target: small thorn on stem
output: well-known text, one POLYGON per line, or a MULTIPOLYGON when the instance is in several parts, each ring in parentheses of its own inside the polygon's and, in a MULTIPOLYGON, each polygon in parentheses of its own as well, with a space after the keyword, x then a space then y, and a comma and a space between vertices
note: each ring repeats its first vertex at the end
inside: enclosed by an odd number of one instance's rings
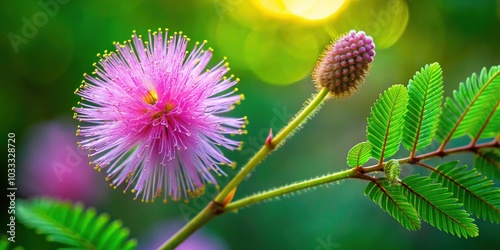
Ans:
POLYGON ((228 195, 224 200, 222 203, 222 204, 224 207, 232 201, 236 192, 236 186, 228 195))
POLYGON ((268 137, 266 139, 265 143, 270 149, 274 149, 275 147, 275 145, 273 143, 273 134, 272 129, 271 127, 268 137))
POLYGON ((215 215, 219 215, 225 212, 225 208, 233 199, 236 192, 237 187, 234 187, 224 199, 222 202, 217 202, 214 200, 212 201, 211 206, 212 211, 215 215))

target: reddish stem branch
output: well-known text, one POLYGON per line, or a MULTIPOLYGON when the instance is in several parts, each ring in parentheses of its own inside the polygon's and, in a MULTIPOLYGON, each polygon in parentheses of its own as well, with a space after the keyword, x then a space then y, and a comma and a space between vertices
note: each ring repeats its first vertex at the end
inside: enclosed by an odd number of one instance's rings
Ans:
POLYGON ((416 164, 428 169, 432 171, 436 170, 431 166, 419 161, 419 162, 416 163, 416 164))
MULTIPOLYGON (((500 148, 499 138, 498 138, 491 142, 479 144, 471 144, 464 146, 442 150, 440 149, 435 150, 435 151, 412 157, 408 157, 397 160, 401 164, 407 163, 412 164, 416 164, 424 167, 434 169, 428 165, 421 162, 423 160, 429 159, 437 157, 442 157, 454 154, 465 152, 476 152, 482 148, 500 148)), ((363 167, 359 170, 360 176, 353 176, 353 178, 366 179, 361 177, 368 173, 378 171, 383 171, 384 165, 386 164, 379 164, 381 163, 367 167, 363 167)))

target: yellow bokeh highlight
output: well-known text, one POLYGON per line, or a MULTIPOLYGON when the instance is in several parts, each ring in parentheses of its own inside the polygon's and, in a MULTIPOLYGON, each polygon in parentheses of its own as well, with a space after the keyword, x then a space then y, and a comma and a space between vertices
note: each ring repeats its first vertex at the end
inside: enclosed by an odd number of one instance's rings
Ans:
POLYGON ((336 13, 344 4, 346 0, 311 0, 307 1, 301 0, 282 0, 286 10, 295 15, 302 18, 309 20, 319 20, 327 18, 336 13))
POLYGON ((289 84, 297 82, 309 76, 314 65, 320 50, 316 36, 301 30, 297 30, 293 32, 286 31, 268 32, 254 31, 250 33, 245 42, 243 53, 246 63, 256 76, 267 83, 278 84, 289 84))
POLYGON ((281 16, 285 16, 290 15, 302 18, 308 20, 319 20, 327 18, 331 16, 337 12, 344 4, 346 0, 307 0, 309 1, 301 0, 254 0, 255 4, 263 10, 273 15, 281 16))
POLYGON ((261 10, 269 12, 268 14, 281 15, 286 15, 287 11, 284 5, 282 0, 254 0, 254 4, 258 7, 260 7, 261 10))

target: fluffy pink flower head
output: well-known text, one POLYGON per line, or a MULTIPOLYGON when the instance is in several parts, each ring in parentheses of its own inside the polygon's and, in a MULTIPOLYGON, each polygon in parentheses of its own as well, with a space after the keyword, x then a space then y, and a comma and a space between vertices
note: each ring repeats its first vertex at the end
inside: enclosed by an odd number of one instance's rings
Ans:
POLYGON ((212 49, 203 50, 204 43, 196 43, 191 52, 186 50, 189 39, 180 32, 168 37, 168 30, 157 32, 149 32, 148 42, 134 32, 131 39, 121 44, 115 42, 116 52, 105 53, 101 58, 92 75, 84 75, 85 79, 79 89, 75 93, 83 98, 78 108, 74 108, 75 118, 85 123, 77 129, 77 135, 85 138, 78 143, 82 148, 90 151, 89 155, 95 159, 90 163, 98 170, 106 168, 112 188, 124 183, 125 189, 137 194, 135 198, 142 196, 142 201, 153 201, 157 197, 166 202, 168 195, 174 200, 202 195, 206 183, 217 183, 213 174, 225 174, 218 166, 233 163, 221 153, 221 147, 233 150, 240 147, 241 143, 225 136, 229 134, 242 134, 247 118, 234 118, 221 116, 232 108, 245 97, 234 93, 238 90, 231 88, 240 80, 225 76, 229 69, 228 64, 223 61, 207 71, 206 67, 212 55, 212 49))

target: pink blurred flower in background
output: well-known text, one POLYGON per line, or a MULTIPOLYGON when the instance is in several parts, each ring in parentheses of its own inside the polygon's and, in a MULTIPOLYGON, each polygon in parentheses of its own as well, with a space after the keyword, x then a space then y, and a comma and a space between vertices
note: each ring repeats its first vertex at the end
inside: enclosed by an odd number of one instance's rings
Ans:
POLYGON ((26 135, 20 151, 20 175, 18 181, 20 193, 29 196, 47 196, 75 201, 81 201, 93 203, 98 201, 109 188, 105 186, 102 182, 98 172, 94 171, 92 167, 88 165, 88 160, 87 153, 76 146, 77 139, 75 135, 74 126, 71 121, 57 120, 36 125, 30 129, 26 135))

